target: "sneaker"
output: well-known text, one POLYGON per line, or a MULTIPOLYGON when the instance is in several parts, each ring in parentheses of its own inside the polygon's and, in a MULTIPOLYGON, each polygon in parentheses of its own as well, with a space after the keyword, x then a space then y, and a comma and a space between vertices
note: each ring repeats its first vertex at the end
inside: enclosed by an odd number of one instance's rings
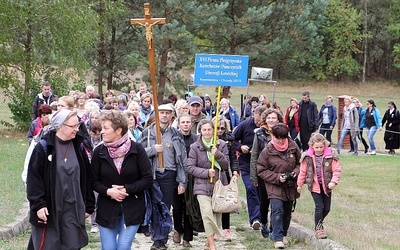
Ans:
POLYGON ((376 151, 374 150, 371 151, 366 154, 371 155, 376 155, 376 151))
POLYGON ((254 221, 253 221, 252 225, 252 229, 255 230, 259 230, 260 228, 261 223, 257 220, 256 220, 254 221))
POLYGON ((289 243, 287 236, 285 236, 284 235, 283 240, 284 245, 288 245, 289 243))
POLYGON ((284 243, 281 241, 276 241, 274 244, 274 248, 277 249, 284 249, 285 247, 284 243))
POLYGON ((91 233, 98 233, 99 231, 98 227, 96 226, 92 226, 90 232, 91 233))
POLYGON ((224 240, 228 242, 231 242, 232 240, 232 234, 230 230, 229 229, 225 229, 223 233, 224 240))
POLYGON ((262 225, 261 229, 261 233, 264 238, 268 238, 269 234, 269 230, 267 226, 268 225, 262 225))
POLYGON ((324 229, 320 229, 316 230, 316 238, 319 239, 326 239, 327 237, 327 235, 324 229))

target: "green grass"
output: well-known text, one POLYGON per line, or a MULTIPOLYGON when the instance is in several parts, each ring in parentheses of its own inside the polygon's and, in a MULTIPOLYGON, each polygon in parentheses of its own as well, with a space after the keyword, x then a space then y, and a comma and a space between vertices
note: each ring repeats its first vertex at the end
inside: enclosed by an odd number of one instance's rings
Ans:
POLYGON ((4 96, 3 90, 0 89, 0 100, 1 98, 0 104, 0 130, 3 130, 7 128, 1 123, 3 120, 4 122, 13 124, 13 122, 11 118, 12 114, 9 108, 8 109, 7 100, 8 98, 4 96))
MULTIPOLYGON (((400 175, 399 173, 400 165, 398 156, 376 155, 378 156, 360 156, 356 157, 348 156, 341 156, 342 177, 339 184, 333 191, 331 213, 326 217, 325 224, 329 238, 351 249, 400 249, 400 244, 398 224, 400 220, 400 200, 398 199, 400 191, 400 175)), ((303 188, 301 197, 298 200, 296 210, 293 217, 294 221, 310 229, 313 229, 314 204, 310 194, 306 188, 303 188)))
POLYGON ((25 187, 21 177, 21 173, 23 169, 23 164, 26 152, 28 147, 26 139, 21 137, 11 137, 7 135, 0 135, 0 143, 1 147, 0 154, 0 195, 1 199, 0 212, 0 225, 3 225, 14 220, 15 217, 19 212, 22 203, 26 200, 25 187))

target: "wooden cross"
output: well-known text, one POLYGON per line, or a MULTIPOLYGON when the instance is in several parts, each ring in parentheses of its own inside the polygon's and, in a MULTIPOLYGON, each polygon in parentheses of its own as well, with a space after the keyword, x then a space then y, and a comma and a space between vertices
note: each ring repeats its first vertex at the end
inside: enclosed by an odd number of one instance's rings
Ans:
MULTIPOLYGON (((158 98, 157 94, 158 94, 156 83, 156 77, 155 58, 154 45, 153 41, 152 26, 156 24, 166 24, 166 18, 152 18, 150 14, 150 4, 145 2, 144 7, 145 19, 131 19, 130 21, 131 25, 140 25, 146 27, 146 36, 148 51, 149 65, 149 69, 151 77, 153 101, 155 116, 156 136, 157 144, 162 144, 161 140, 161 136, 159 120, 158 103, 158 98)), ((163 157, 162 153, 158 153, 158 159, 159 167, 163 169, 163 157)))

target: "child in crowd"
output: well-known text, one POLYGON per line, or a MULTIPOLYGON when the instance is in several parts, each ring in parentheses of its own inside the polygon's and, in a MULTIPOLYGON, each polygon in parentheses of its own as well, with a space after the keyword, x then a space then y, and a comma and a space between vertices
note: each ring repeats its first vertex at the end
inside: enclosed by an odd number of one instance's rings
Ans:
POLYGON ((330 211, 331 206, 332 190, 338 184, 341 174, 341 168, 339 162, 338 154, 335 149, 328 147, 329 141, 321 134, 317 133, 313 133, 310 138, 309 143, 309 149, 305 152, 303 154, 300 161, 301 162, 300 171, 297 182, 297 190, 300 194, 303 184, 306 183, 315 203, 315 230, 317 239, 326 239, 327 235, 324 229, 323 224, 324 219, 330 211))
POLYGON ((91 138, 91 142, 93 147, 93 149, 102 142, 102 138, 101 133, 102 127, 100 121, 92 121, 89 127, 89 133, 91 138))

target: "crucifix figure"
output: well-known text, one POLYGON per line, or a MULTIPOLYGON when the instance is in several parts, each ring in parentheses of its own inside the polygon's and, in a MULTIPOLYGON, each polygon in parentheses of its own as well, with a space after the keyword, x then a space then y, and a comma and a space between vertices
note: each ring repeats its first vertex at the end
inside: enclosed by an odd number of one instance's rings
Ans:
MULTIPOLYGON (((151 78, 153 99, 154 111, 155 115, 156 135, 157 144, 161 144, 161 136, 159 120, 158 103, 158 94, 156 82, 155 56, 153 41, 152 26, 156 24, 166 24, 166 18, 152 18, 150 14, 150 4, 145 2, 144 7, 145 19, 131 19, 130 21, 131 25, 140 25, 146 27, 146 37, 148 50, 149 64, 149 69, 151 78)), ((163 166, 163 162, 162 153, 158 153, 159 165, 161 169, 163 166)))
POLYGON ((146 38, 148 45, 148 50, 153 49, 153 41, 152 26, 156 24, 165 24, 165 18, 151 18, 150 11, 150 4, 145 2, 144 6, 145 14, 145 18, 143 19, 130 19, 131 25, 140 25, 145 27, 146 29, 146 38))
POLYGON ((151 49, 152 49, 152 44, 153 40, 152 29, 151 27, 159 22, 160 21, 157 21, 151 24, 147 23, 149 22, 141 23, 136 23, 142 26, 146 27, 146 39, 148 44, 148 48, 151 49))

